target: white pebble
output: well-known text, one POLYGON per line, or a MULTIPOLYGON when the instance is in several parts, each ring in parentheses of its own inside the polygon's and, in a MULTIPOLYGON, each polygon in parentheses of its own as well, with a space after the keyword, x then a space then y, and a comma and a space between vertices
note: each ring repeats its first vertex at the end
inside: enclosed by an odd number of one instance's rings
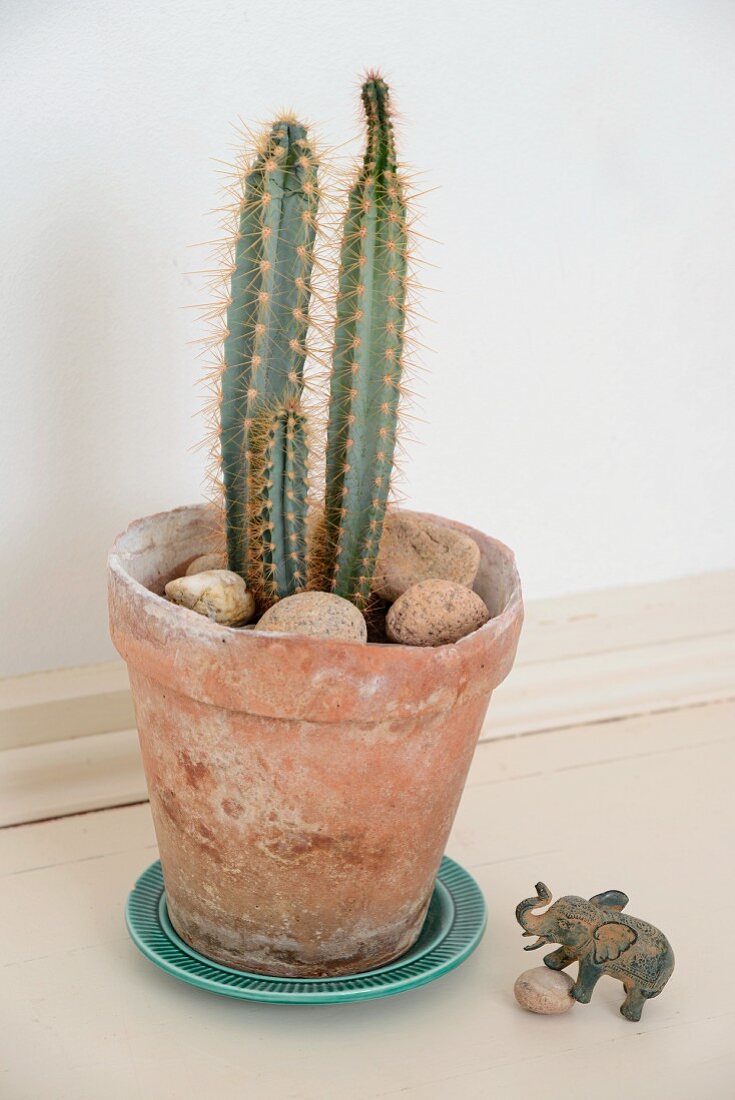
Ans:
POLYGON ((569 975, 561 971, 555 971, 544 965, 524 971, 515 982, 514 993, 517 1001, 526 1010, 540 1014, 561 1014, 572 1008, 576 1002, 570 992, 574 983, 569 975))
POLYGON ((253 616, 255 609, 255 598, 246 588, 244 580, 237 574, 226 570, 210 570, 182 577, 165 584, 165 594, 169 600, 205 616, 223 625, 235 625, 247 623, 253 616))

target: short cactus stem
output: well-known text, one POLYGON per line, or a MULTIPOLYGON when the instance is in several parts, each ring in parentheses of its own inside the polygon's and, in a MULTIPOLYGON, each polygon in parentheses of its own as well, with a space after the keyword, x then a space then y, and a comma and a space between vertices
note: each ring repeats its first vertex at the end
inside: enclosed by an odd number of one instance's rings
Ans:
POLYGON ((246 430, 245 436, 248 449, 250 519, 249 524, 251 548, 248 584, 263 608, 306 587, 306 528, 308 488, 306 416, 296 402, 289 402, 268 412, 259 413, 246 430))
POLYGON ((363 86, 362 97, 367 120, 367 146, 362 166, 351 192, 344 227, 341 251, 327 446, 325 513, 322 552, 323 585, 364 607, 369 599, 388 497, 395 449, 402 370, 406 300, 407 232, 403 186, 397 168, 387 86, 380 77, 370 77, 363 86))
POLYGON ((290 118, 278 119, 260 146, 255 160, 243 176, 226 323, 220 409, 220 442, 225 504, 229 568, 246 577, 250 571, 248 557, 258 550, 248 530, 248 520, 252 513, 248 501, 249 474, 246 460, 245 424, 254 422, 260 411, 290 399, 297 400, 302 390, 318 203, 317 162, 304 126, 290 118))

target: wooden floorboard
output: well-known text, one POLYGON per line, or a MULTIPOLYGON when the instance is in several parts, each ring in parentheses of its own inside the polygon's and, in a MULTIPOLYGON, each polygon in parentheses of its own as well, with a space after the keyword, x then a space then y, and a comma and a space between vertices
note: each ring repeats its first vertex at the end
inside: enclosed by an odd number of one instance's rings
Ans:
POLYGON ((0 1096, 13 1100, 120 1100, 201 1096, 271 1100, 373 1100, 383 1096, 435 1100, 527 1097, 538 1092, 550 1100, 634 1097, 638 1100, 718 1100, 735 1096, 735 1020, 729 978, 728 932, 715 923, 714 913, 735 911, 735 886, 731 872, 735 817, 731 778, 735 772, 735 703, 716 704, 480 744, 447 851, 474 872, 488 900, 490 926, 476 954, 458 970, 429 986, 389 1000, 350 1005, 291 1008, 233 1002, 179 984, 147 963, 129 942, 121 916, 125 898, 136 877, 157 854, 147 805, 96 812, 0 831, 0 1096), (511 998, 514 977, 541 956, 527 953, 512 911, 541 877, 556 895, 619 888, 630 894, 630 912, 660 924, 674 945, 678 967, 664 995, 646 1006, 641 1024, 629 1024, 617 1012, 622 988, 610 979, 601 981, 592 1003, 555 1019, 524 1014, 511 998))

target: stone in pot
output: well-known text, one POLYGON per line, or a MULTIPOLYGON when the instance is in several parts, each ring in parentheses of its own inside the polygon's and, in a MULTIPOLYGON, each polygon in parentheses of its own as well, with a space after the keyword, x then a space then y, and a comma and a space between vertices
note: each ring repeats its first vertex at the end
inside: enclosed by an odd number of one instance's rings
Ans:
POLYGON ((190 563, 186 570, 186 576, 188 576, 207 571, 216 570, 227 570, 227 555, 224 553, 207 553, 196 558, 190 563))
POLYGON ((266 611, 256 625, 256 631, 308 635, 362 642, 367 641, 367 625, 364 617, 357 607, 346 599, 330 593, 314 591, 299 593, 282 599, 266 611))
POLYGON ((438 646, 456 642, 461 638, 475 631, 490 620, 490 613, 480 596, 462 585, 444 580, 427 580, 411 586, 391 607, 386 618, 387 636, 394 642, 412 646, 438 646))
POLYGON ((431 579, 443 579, 471 588, 476 576, 480 560, 480 551, 476 542, 468 535, 451 527, 443 526, 412 512, 395 511, 387 513, 383 531, 372 590, 383 600, 393 602, 414 584, 431 579))
POLYGON ((247 623, 252 617, 255 611, 255 600, 253 594, 247 590, 244 580, 238 574, 225 570, 208 570, 176 579, 166 584, 165 589, 166 597, 173 602, 205 616, 220 624, 235 625, 247 623))

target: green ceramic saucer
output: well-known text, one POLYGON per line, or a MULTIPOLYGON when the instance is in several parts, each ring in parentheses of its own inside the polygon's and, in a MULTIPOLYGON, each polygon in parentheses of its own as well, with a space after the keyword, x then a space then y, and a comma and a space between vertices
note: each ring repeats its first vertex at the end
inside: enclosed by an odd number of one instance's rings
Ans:
POLYGON ((280 978, 239 971, 214 962, 199 954, 180 938, 171 924, 168 914, 160 862, 156 861, 141 875, 129 897, 126 908, 126 923, 133 942, 146 957, 165 972, 183 981, 214 993, 242 999, 278 1003, 312 1004, 358 1001, 401 993, 432 981, 461 964, 473 951, 482 937, 486 922, 486 909, 481 891, 469 873, 448 857, 444 856, 421 935, 412 948, 397 960, 381 968, 343 978, 280 978))

